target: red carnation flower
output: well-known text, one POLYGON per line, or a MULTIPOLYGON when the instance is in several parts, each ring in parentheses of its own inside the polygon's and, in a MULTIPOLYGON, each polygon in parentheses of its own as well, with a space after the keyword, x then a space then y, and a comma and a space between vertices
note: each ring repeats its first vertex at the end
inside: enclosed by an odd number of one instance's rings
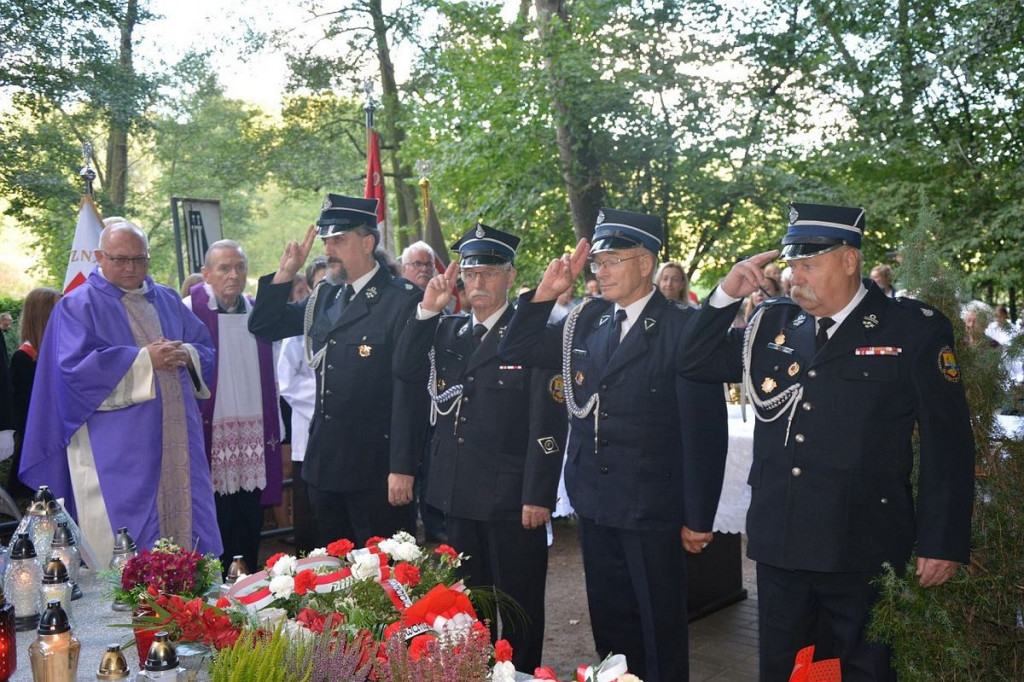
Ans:
POLYGON ((511 660, 513 651, 509 642, 505 639, 500 639, 494 644, 495 662, 506 662, 511 660))
POLYGON ((414 587, 421 582, 421 577, 419 568, 407 562, 400 562, 394 568, 394 576, 399 582, 410 587, 414 587))
POLYGON ((418 661, 420 658, 429 654, 429 648, 431 644, 435 639, 434 635, 423 634, 413 638, 409 646, 409 652, 410 658, 414 661, 418 661))
POLYGON ((221 596, 216 603, 216 607, 220 609, 225 609, 230 607, 230 599, 225 596, 221 596))
POLYGON ((313 571, 308 569, 299 572, 294 579, 294 590, 297 595, 301 596, 315 589, 317 585, 317 577, 313 571))
POLYGON ((555 673, 551 667, 543 666, 545 667, 537 667, 533 674, 535 679, 544 680, 551 680, 555 682, 559 682, 555 673))
POLYGON ((277 562, 282 558, 287 555, 283 552, 279 552, 268 558, 265 566, 266 570, 270 571, 277 562))
POLYGON ((343 538, 329 544, 326 549, 329 555, 339 558, 344 558, 354 547, 354 543, 346 538, 343 538))
POLYGON ((381 542, 385 540, 385 538, 378 536, 372 536, 366 540, 365 547, 368 548, 375 548, 381 542))

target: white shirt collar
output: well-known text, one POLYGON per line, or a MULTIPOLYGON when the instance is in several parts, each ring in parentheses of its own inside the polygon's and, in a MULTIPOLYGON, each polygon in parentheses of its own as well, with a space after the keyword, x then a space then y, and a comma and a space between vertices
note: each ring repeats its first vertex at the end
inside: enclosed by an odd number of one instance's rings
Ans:
POLYGON ((645 307, 653 296, 656 288, 652 287, 651 291, 645 296, 624 307, 624 308, 616 303, 614 307, 613 316, 618 310, 623 309, 626 311, 627 318, 622 322, 621 327, 623 337, 639 317, 645 307))
POLYGON ((379 262, 375 262, 374 267, 369 272, 349 283, 352 287, 355 295, 361 291, 377 272, 380 268, 379 262))
MULTIPOLYGON (((829 338, 831 338, 835 331, 864 298, 867 294, 867 289, 862 282, 858 291, 848 304, 840 311, 831 317, 835 323, 828 331, 829 338)), ((815 318, 816 323, 819 318, 815 318)), ((817 331, 817 323, 815 328, 817 331)))
POLYGON ((474 326, 477 324, 484 324, 488 331, 489 332, 508 308, 509 304, 507 300, 504 305, 497 311, 491 315, 485 320, 481 321, 476 318, 475 313, 472 317, 474 326))

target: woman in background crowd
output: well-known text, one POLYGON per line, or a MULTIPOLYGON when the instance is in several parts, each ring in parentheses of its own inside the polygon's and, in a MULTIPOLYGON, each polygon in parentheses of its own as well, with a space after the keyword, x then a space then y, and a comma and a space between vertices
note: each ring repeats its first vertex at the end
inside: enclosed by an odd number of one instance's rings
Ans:
POLYGON ((20 464, 22 445, 34 380, 38 350, 42 344, 42 339, 51 313, 61 294, 53 288, 40 287, 30 291, 26 298, 20 321, 20 334, 21 344, 11 357, 10 369, 15 423, 15 449, 6 488, 13 497, 31 496, 32 491, 21 483, 17 475, 20 464))
POLYGON ((671 261, 662 265, 655 277, 655 282, 662 294, 669 300, 684 308, 692 306, 687 276, 681 262, 671 261))

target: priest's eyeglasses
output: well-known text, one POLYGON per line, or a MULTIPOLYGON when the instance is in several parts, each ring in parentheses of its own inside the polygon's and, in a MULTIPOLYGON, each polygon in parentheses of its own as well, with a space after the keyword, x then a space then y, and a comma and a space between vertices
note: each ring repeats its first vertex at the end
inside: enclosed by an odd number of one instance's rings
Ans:
POLYGON ((146 265, 151 258, 147 255, 135 257, 121 256, 113 256, 104 251, 102 252, 107 260, 119 267, 136 266, 140 267, 146 265))
POLYGON ((590 271, 595 274, 599 272, 602 266, 614 267, 625 261, 640 257, 642 254, 637 254, 637 255, 621 258, 616 257, 604 259, 600 261, 595 260, 591 260, 589 264, 590 271))

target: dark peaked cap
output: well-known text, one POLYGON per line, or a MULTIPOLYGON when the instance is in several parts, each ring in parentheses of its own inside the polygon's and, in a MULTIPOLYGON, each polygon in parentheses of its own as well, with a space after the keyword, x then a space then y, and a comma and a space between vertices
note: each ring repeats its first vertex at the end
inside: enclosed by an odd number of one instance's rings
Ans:
POLYGON ((318 233, 320 237, 326 237, 348 231, 361 226, 371 230, 376 234, 378 200, 374 198, 359 198, 329 193, 325 198, 317 224, 319 228, 318 233))
POLYGON ((521 241, 519 237, 495 228, 490 227, 479 222, 477 225, 469 230, 457 241, 451 245, 450 250, 460 253, 460 267, 467 267, 489 265, 501 265, 514 262, 518 247, 521 241))

